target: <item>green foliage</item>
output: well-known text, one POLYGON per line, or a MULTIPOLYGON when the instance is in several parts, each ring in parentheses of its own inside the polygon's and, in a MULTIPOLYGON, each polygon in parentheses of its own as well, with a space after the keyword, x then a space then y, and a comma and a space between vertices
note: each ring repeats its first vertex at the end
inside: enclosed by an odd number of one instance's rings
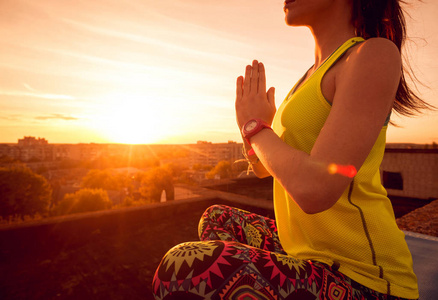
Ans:
POLYGON ((160 202, 162 191, 164 190, 166 191, 166 195, 169 200, 173 200, 174 196, 174 189, 173 185, 172 168, 168 167, 158 167, 154 168, 147 172, 142 175, 141 184, 139 191, 141 195, 145 199, 150 202, 160 202))
POLYGON ((209 179, 214 179, 217 174, 220 178, 221 179, 231 178, 232 176, 232 167, 230 162, 228 161, 220 161, 211 171, 206 174, 206 177, 209 179))
POLYGON ((121 175, 117 174, 115 175, 109 170, 99 170, 95 169, 89 171, 86 176, 82 180, 81 187, 84 188, 98 189, 111 190, 118 190, 128 184, 126 176, 121 175))
POLYGON ((181 165, 173 163, 169 163, 164 165, 160 168, 162 169, 172 177, 174 178, 182 175, 184 170, 187 169, 187 168, 181 165))
POLYGON ((80 190, 73 194, 66 194, 64 197, 54 209, 54 215, 62 215, 78 213, 96 211, 108 209, 112 207, 112 204, 108 196, 107 192, 101 189, 90 189, 86 188, 80 190))
POLYGON ((20 166, 12 166, 14 167, 0 168, 0 193, 1 197, 0 202, 0 216, 4 218, 11 216, 17 216, 21 218, 25 216, 33 216, 37 214, 45 214, 48 210, 52 195, 52 191, 50 186, 46 179, 43 176, 36 174, 26 167, 20 166))
POLYGON ((241 171, 247 171, 248 167, 248 163, 245 161, 242 161, 238 162, 234 162, 232 165, 232 171, 234 176, 237 176, 243 172, 241 171))
POLYGON ((197 163, 192 166, 192 168, 193 170, 198 171, 211 171, 214 167, 210 165, 204 165, 197 163))

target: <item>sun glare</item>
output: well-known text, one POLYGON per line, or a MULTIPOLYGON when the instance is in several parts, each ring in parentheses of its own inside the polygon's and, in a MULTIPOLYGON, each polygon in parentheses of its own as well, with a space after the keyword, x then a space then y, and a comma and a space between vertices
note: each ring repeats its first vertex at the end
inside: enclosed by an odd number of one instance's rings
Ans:
POLYGON ((136 144, 148 144, 157 142, 167 137, 169 133, 165 131, 165 127, 160 127, 159 124, 165 122, 163 119, 163 112, 160 103, 154 102, 144 95, 128 94, 109 95, 103 99, 93 122, 99 131, 107 138, 109 142, 117 143, 136 144))

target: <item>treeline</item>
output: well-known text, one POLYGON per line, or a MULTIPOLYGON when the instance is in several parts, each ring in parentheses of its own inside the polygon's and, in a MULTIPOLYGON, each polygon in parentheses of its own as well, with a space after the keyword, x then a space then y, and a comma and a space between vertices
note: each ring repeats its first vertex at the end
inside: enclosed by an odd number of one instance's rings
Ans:
MULTIPOLYGON (((114 164, 109 164, 112 168, 73 168, 68 171, 58 170, 54 172, 63 172, 63 175, 53 176, 48 172, 41 175, 21 164, 12 164, 6 167, 0 167, 0 221, 7 222, 14 222, 29 219, 36 219, 78 213, 141 205, 159 202, 164 190, 167 201, 174 199, 174 183, 179 182, 195 184, 187 167, 171 163, 163 166, 156 164, 135 173, 121 172, 113 168, 114 164), (66 186, 66 182, 74 178, 81 180, 77 191, 61 195, 61 186, 66 186), (109 194, 117 197, 120 201, 112 201, 109 194)), ((246 168, 246 164, 232 164, 226 161, 221 161, 216 166, 194 165, 191 171, 202 173, 207 179, 222 178, 233 178, 246 168)))
MULTIPOLYGON (((23 165, 15 165, 0 168, 0 218, 7 221, 13 221, 63 215, 77 213, 103 210, 115 207, 122 207, 160 202, 162 191, 166 190, 167 199, 172 201, 173 185, 173 180, 181 174, 181 168, 171 164, 163 166, 151 168, 147 171, 141 171, 135 174, 125 174, 109 169, 92 169, 82 178, 79 190, 73 193, 66 194, 60 201, 56 202, 53 196, 53 187, 46 178, 23 165), (119 194, 123 201, 115 205, 111 200, 108 195, 108 191, 113 191, 119 194)), ((55 189, 60 187, 55 185, 55 189)))

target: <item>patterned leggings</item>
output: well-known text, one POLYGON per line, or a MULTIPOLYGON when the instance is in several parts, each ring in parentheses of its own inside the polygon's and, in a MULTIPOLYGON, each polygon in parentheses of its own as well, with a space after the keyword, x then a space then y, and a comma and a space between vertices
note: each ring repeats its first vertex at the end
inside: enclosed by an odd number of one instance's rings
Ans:
POLYGON ((214 205, 207 209, 202 216, 198 229, 201 242, 189 242, 180 244, 169 250, 161 262, 157 270, 152 284, 155 299, 195 299, 302 299, 402 299, 396 297, 380 294, 363 286, 323 263, 299 260, 287 255, 282 248, 278 238, 276 225, 274 220, 238 209, 220 205, 214 205))

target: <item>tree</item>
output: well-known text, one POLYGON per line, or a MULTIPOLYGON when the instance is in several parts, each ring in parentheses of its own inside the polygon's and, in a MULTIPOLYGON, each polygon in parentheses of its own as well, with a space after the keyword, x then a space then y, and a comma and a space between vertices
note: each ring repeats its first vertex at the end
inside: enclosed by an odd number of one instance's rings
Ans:
POLYGON ((56 215, 62 215, 78 213, 96 211, 108 209, 112 207, 112 203, 109 199, 107 192, 101 189, 90 189, 86 188, 80 190, 73 194, 66 194, 62 200, 58 204, 54 209, 53 213, 56 215))
POLYGON ((193 170, 198 171, 211 171, 214 167, 210 165, 204 165, 197 163, 195 163, 192 167, 193 170))
POLYGON ((162 169, 168 173, 173 178, 178 178, 182 175, 184 170, 189 169, 185 166, 180 164, 174 163, 169 163, 162 166, 161 165, 161 169, 162 169))
POLYGON ((141 185, 139 191, 142 197, 151 202, 160 202, 163 189, 166 193, 166 200, 174 200, 174 190, 172 174, 171 170, 167 167, 156 167, 146 173, 142 176, 141 185))
POLYGON ((121 188, 126 185, 126 179, 122 176, 118 175, 114 175, 110 170, 103 170, 93 169, 88 172, 86 176, 82 179, 81 186, 83 188, 99 189, 110 190, 117 190, 121 188))
POLYGON ((17 216, 21 218, 25 216, 34 216, 37 214, 45 214, 48 210, 52 195, 52 191, 50 185, 44 177, 33 172, 29 168, 22 166, 12 166, 14 167, 0 168, 0 193, 1 197, 0 202, 0 216, 4 218, 10 216, 17 216))
POLYGON ((211 171, 206 174, 206 177, 209 179, 213 179, 217 175, 222 179, 231 178, 232 176, 232 167, 230 162, 228 161, 220 161, 211 171))

